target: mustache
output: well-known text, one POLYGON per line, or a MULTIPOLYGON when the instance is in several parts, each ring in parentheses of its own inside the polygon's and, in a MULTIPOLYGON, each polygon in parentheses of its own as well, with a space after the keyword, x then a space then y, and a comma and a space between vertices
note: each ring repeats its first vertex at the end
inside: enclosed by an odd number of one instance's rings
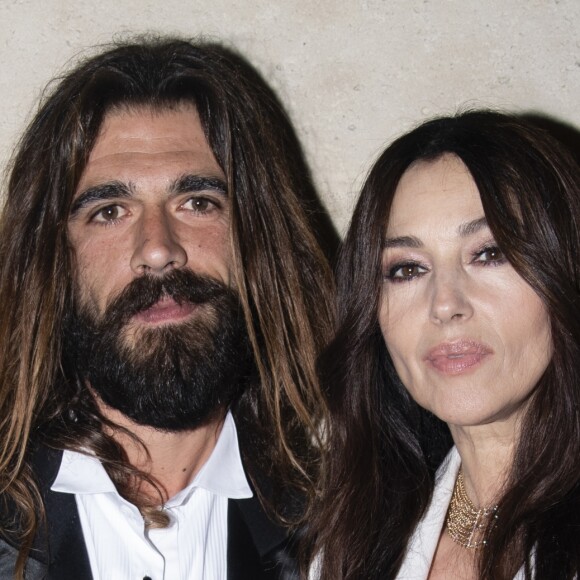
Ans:
POLYGON ((221 282, 210 277, 198 274, 188 269, 174 270, 162 277, 148 275, 144 275, 131 281, 109 305, 106 309, 103 322, 119 327, 128 322, 131 317, 151 307, 165 297, 172 298, 176 303, 181 304, 189 302, 194 304, 215 303, 220 301, 225 295, 231 295, 232 290, 221 282))

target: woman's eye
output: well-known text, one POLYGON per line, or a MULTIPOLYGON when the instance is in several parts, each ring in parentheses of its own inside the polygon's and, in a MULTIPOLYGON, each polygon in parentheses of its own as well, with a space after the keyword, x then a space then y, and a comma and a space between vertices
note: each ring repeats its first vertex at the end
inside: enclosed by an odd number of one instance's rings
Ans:
POLYGON ((505 258, 503 252, 496 246, 492 246, 483 249, 475 254, 475 262, 486 264, 494 264, 496 265, 505 262, 505 258))
POLYGON ((386 278, 391 281, 398 282, 412 280, 426 273, 427 269, 419 264, 411 263, 407 263, 405 264, 398 264, 389 269, 386 278))
POLYGON ((111 205, 103 208, 97 211, 92 217, 92 221, 103 223, 112 223, 123 217, 127 212, 121 206, 117 205, 111 205))

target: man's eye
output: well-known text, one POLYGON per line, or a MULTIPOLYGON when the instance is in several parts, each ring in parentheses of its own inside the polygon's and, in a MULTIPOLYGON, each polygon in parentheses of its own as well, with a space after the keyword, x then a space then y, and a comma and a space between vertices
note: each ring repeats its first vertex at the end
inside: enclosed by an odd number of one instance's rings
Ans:
POLYGON ((207 213, 212 211, 216 208, 218 204, 213 200, 206 197, 192 197, 185 202, 181 207, 186 210, 193 211, 199 213, 207 213))
POLYGON ((410 281, 426 273, 427 269, 419 264, 413 263, 407 263, 403 264, 399 264, 395 265, 388 270, 386 277, 389 281, 397 282, 410 281))
POLYGON ((121 206, 117 205, 109 205, 99 210, 92 215, 91 221, 102 223, 111 223, 115 222, 126 214, 126 210, 124 210, 121 206))

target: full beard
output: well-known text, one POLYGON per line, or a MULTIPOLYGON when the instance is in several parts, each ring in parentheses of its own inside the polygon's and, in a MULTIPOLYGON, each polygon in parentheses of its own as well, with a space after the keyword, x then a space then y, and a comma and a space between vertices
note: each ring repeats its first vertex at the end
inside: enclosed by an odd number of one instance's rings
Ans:
POLYGON ((249 371, 251 358, 243 314, 237 293, 216 280, 181 269, 162 277, 143 276, 132 281, 110 304, 101 317, 86 305, 77 305, 66 320, 64 337, 65 371, 84 385, 88 384, 96 395, 108 406, 119 411, 137 424, 174 432, 194 429, 206 423, 229 407, 243 389, 244 379, 249 371), (177 304, 191 303, 197 306, 195 312, 183 322, 143 328, 134 322, 134 316, 156 304, 162 297, 171 297, 177 304))

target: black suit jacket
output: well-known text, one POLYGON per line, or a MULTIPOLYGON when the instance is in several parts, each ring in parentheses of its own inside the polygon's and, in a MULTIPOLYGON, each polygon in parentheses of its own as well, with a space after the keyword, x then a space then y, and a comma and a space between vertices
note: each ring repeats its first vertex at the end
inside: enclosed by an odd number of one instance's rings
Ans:
MULTIPOLYGON (((45 504, 47 526, 37 534, 26 568, 26 580, 92 580, 92 575, 74 495, 52 492, 50 488, 56 477, 62 458, 62 452, 42 447, 34 454, 33 465, 45 504)), ((228 547, 227 558, 228 580, 297 580, 298 576, 295 555, 295 539, 271 521, 266 515, 257 499, 228 500, 228 547)), ((17 555, 17 544, 10 538, 0 539, 0 579, 5 580, 12 578, 17 555)), ((12 514, 3 513, 3 522, 11 521, 12 514)))

